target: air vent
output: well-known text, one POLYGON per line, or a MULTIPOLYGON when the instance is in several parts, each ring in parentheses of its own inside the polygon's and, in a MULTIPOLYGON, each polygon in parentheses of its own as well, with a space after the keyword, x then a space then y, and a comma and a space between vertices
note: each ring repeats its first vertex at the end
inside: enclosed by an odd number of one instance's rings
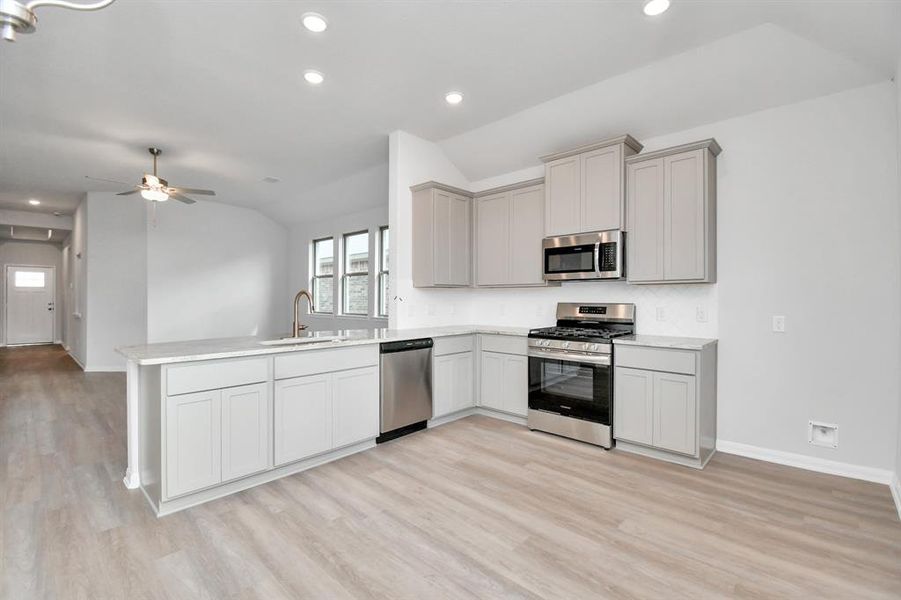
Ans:
POLYGON ((836 449, 838 445, 838 438, 837 425, 814 421, 808 421, 808 442, 813 445, 836 449))

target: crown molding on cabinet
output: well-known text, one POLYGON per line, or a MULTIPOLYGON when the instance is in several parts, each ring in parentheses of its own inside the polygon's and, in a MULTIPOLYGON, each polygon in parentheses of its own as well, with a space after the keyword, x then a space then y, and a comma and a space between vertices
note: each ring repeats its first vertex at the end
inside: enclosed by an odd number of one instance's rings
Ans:
POLYGON ((637 153, 643 149, 643 145, 630 135, 626 134, 618 137, 597 142, 590 144, 540 157, 541 161, 546 163, 552 161, 592 151, 601 148, 620 144, 624 144, 632 149, 637 153))
POLYGON ((631 164, 641 162, 647 160, 651 160, 675 154, 697 150, 708 149, 715 158, 722 152, 722 148, 714 138, 708 139, 667 148, 655 151, 633 155, 625 158, 625 164, 631 164))
POLYGON ((433 181, 428 181, 410 187, 411 192, 416 192, 428 189, 437 189, 471 198, 473 197, 473 193, 464 189, 433 181))
POLYGON ((536 178, 502 186, 489 189, 474 193, 473 197, 477 199, 483 197, 520 189, 537 185, 542 185, 545 181, 545 177, 536 178))

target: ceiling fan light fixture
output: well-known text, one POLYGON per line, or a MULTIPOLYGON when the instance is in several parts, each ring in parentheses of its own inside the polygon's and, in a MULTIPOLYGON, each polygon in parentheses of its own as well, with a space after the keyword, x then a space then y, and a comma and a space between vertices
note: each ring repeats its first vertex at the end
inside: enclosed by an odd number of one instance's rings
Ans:
POLYGON ((141 195, 144 199, 155 202, 163 202, 169 200, 169 195, 165 191, 157 189, 146 189, 141 191, 141 195))

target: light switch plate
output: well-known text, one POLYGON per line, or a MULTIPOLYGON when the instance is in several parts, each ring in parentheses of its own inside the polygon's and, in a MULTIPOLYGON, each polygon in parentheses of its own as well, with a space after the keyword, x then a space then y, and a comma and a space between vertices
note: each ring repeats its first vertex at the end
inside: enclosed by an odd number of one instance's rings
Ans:
POLYGON ((772 317, 772 328, 773 332, 781 333, 785 333, 785 316, 781 315, 777 315, 772 317))
POLYGON ((706 306, 702 305, 698 305, 696 308, 696 318, 697 322, 701 322, 704 323, 708 321, 708 314, 706 306))

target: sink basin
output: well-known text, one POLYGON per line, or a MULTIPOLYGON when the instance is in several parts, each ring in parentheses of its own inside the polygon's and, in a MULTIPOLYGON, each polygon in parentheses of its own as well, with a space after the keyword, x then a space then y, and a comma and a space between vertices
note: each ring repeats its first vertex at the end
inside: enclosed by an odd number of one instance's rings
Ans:
POLYGON ((319 337, 298 337, 284 338, 273 340, 268 340, 260 342, 261 345, 269 346, 276 345, 304 345, 315 344, 336 343, 347 339, 346 337, 340 336, 321 336, 319 337))

